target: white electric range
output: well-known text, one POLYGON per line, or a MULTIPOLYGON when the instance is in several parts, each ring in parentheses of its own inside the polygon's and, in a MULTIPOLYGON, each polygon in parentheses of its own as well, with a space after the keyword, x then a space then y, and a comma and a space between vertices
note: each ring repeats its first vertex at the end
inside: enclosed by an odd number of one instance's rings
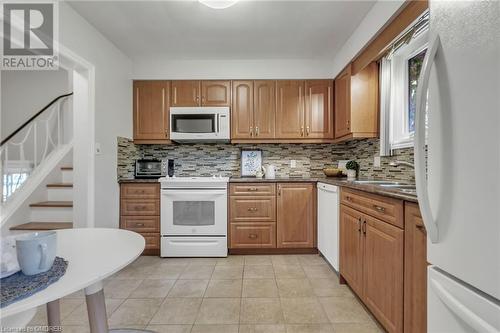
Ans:
POLYGON ((228 177, 214 176, 212 177, 164 177, 159 179, 161 186, 161 257, 227 257, 227 195, 228 177))

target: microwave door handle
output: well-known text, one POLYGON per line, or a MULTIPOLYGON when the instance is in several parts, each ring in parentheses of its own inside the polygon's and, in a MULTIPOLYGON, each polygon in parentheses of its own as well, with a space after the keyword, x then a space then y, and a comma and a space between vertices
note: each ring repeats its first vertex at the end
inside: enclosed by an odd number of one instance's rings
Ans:
POLYGON ((216 125, 217 127, 217 133, 221 132, 220 131, 220 118, 218 113, 217 115, 216 125))

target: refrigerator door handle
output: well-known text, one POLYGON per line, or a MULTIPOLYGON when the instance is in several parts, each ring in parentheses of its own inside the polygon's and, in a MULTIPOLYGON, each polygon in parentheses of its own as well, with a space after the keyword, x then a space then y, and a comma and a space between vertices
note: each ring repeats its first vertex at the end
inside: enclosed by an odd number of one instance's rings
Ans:
POLYGON ((439 298, 457 317, 462 319, 466 323, 477 332, 494 333, 499 331, 468 308, 458 300, 441 285, 437 280, 431 279, 430 284, 436 294, 439 298))
POLYGON ((415 172, 416 186, 419 205, 420 209, 427 233, 432 243, 438 243, 438 227, 431 210, 427 184, 426 169, 425 125, 425 115, 427 100, 427 92, 429 83, 430 71, 440 44, 439 34, 430 39, 431 40, 425 56, 419 79, 419 84, 417 88, 416 110, 415 123, 414 146, 415 172))

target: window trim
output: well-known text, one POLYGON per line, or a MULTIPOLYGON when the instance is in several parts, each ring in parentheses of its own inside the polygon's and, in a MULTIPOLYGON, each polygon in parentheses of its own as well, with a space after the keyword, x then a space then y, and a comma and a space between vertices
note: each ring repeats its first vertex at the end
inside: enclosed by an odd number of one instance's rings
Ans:
POLYGON ((428 41, 429 31, 426 29, 420 33, 408 44, 402 47, 391 56, 391 101, 389 121, 389 144, 390 150, 413 147, 414 133, 408 131, 409 114, 408 105, 409 96, 408 77, 408 60, 428 48, 428 41), (394 85, 402 82, 404 83, 403 87, 394 85), (395 104, 399 104, 399 109, 397 113, 395 104), (405 92, 400 92, 402 88, 405 92))

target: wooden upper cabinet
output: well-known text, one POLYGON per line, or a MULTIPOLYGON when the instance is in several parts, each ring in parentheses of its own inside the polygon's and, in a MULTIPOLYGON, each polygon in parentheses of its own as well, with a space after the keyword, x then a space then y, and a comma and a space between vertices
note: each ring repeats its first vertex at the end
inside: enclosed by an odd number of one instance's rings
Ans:
POLYGON ((343 278, 345 278, 349 284, 349 285, 361 298, 363 289, 363 248, 364 244, 361 230, 362 222, 360 213, 342 204, 340 207, 339 234, 340 245, 339 250, 339 270, 343 278))
POLYGON ((306 80, 305 85, 305 138, 334 139, 334 132, 333 128, 334 124, 333 105, 333 80, 306 80))
POLYGON ((258 81, 254 81, 254 122, 255 134, 257 139, 271 139, 275 137, 275 131, 276 99, 276 81, 272 80, 260 80, 258 81))
POLYGON ((201 81, 201 104, 204 106, 225 106, 229 107, 231 104, 231 81, 215 80, 208 81, 201 81))
POLYGON ((297 139, 304 138, 305 131, 304 124, 304 80, 279 80, 276 85, 277 95, 276 122, 276 138, 281 139, 297 139))
POLYGON ((427 262, 426 249, 427 243, 426 236, 426 232, 418 205, 406 202, 405 205, 405 237, 404 278, 404 332, 423 333, 427 332, 427 262))
POLYGON ((352 76, 350 64, 335 80, 335 139, 339 140, 345 140, 355 138, 371 138, 378 137, 378 66, 375 61, 363 69, 352 76))
POLYGON ((350 104, 351 98, 351 69, 350 64, 335 80, 335 138, 339 138, 349 134, 350 132, 350 123, 351 119, 350 114, 351 108, 350 104))
POLYGON ((365 238, 364 251, 364 262, 363 273, 364 279, 363 294, 365 303, 387 330, 389 332, 403 332, 403 281, 404 230, 364 214, 363 218, 364 220, 363 233, 365 238))
POLYGON ((178 80, 171 82, 171 106, 176 107, 184 107, 197 106, 201 105, 201 99, 200 95, 201 86, 201 82, 196 80, 178 80))
POLYGON ((233 81, 232 86, 233 92, 231 116, 232 115, 231 123, 232 122, 231 134, 233 139, 249 139, 253 137, 254 131, 253 127, 254 121, 254 105, 253 101, 254 87, 253 81, 233 81))
POLYGON ((277 185, 278 189, 277 200, 277 248, 314 248, 316 243, 315 200, 315 185, 308 183, 281 183, 277 185))
POLYGON ((167 81, 150 81, 142 80, 133 82, 133 137, 135 142, 142 143, 168 143, 169 135, 169 87, 170 83, 167 81))

